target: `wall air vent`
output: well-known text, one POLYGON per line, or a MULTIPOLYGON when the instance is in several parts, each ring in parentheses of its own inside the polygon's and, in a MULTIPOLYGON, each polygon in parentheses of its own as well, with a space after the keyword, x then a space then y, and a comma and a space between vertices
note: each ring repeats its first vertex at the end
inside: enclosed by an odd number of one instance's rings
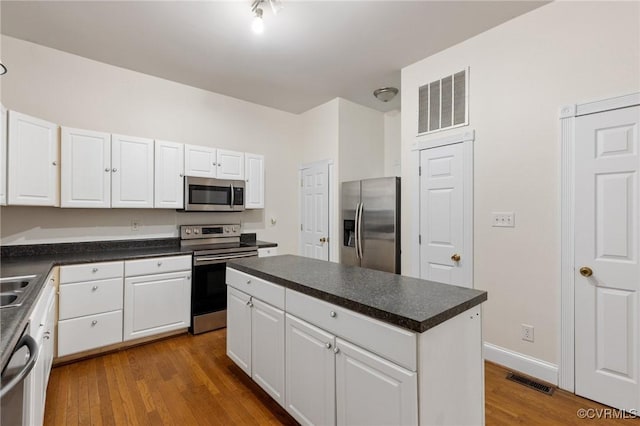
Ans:
POLYGON ((468 68, 452 75, 447 76, 439 80, 420 86, 418 92, 418 133, 421 134, 433 132, 449 128, 463 126, 468 124, 468 108, 467 104, 468 94, 468 68))

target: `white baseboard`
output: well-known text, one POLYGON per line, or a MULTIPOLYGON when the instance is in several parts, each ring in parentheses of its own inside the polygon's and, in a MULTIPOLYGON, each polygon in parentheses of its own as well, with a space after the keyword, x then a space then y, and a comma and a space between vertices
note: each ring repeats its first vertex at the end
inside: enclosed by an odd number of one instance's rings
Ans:
POLYGON ((557 386, 558 384, 558 366, 554 364, 550 363, 513 351, 485 342, 483 345, 484 350, 483 352, 485 360, 493 362, 527 375, 557 386))

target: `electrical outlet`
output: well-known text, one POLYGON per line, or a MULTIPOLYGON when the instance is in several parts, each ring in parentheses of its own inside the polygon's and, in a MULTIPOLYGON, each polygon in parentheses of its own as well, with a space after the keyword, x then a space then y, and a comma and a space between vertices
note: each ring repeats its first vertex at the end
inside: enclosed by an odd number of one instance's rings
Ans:
POLYGON ((141 226, 141 221, 138 219, 133 219, 131 223, 131 230, 134 231, 139 231, 141 226))
POLYGON ((526 324, 521 324, 521 336, 522 340, 532 342, 534 342, 534 327, 530 325, 526 324))
POLYGON ((515 227, 515 216, 514 212, 492 212, 492 227, 515 227))

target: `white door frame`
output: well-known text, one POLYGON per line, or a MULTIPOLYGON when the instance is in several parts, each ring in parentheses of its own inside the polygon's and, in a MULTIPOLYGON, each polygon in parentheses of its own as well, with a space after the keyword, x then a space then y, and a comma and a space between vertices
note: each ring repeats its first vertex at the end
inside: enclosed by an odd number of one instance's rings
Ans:
POLYGON ((640 92, 633 94, 586 103, 563 106, 560 111, 561 133, 560 137, 561 149, 561 198, 560 202, 561 214, 561 249, 560 280, 561 284, 560 297, 560 316, 561 320, 559 368, 559 387, 571 392, 575 392, 575 323, 574 319, 575 311, 575 281, 574 260, 575 256, 574 237, 575 215, 574 207, 575 193, 574 166, 575 144, 575 119, 580 116, 633 106, 640 105, 640 92))
MULTIPOLYGON (((470 225, 465 230, 463 238, 465 250, 465 258, 470 259, 467 275, 468 282, 474 289, 473 270, 473 214, 474 210, 473 203, 473 146, 475 139, 475 130, 472 129, 464 132, 436 138, 431 135, 423 135, 417 137, 411 148, 411 171, 409 177, 412 181, 410 187, 420 190, 420 177, 419 173, 420 161, 420 151, 427 149, 459 143, 463 144, 464 160, 463 169, 464 203, 463 222, 470 225)), ((410 266, 410 271, 406 271, 405 274, 416 277, 420 277, 420 243, 419 239, 420 229, 420 197, 413 195, 411 205, 412 210, 419 213, 412 215, 412 229, 419 230, 408 237, 410 241, 410 248, 415 265, 410 266)))
MULTIPOLYGON (((333 207, 339 205, 337 198, 337 184, 334 180, 334 162, 330 159, 326 159, 300 165, 298 169, 298 180, 302 183, 302 171, 308 168, 320 166, 326 166, 328 171, 328 215, 327 214, 328 222, 329 242, 328 252, 329 261, 338 262, 337 254, 339 251, 337 244, 339 240, 337 233, 333 225, 337 223, 336 209, 333 207)), ((299 186, 298 195, 299 228, 302 223, 303 214, 302 209, 302 198, 299 186)), ((302 234, 298 231, 299 251, 298 249, 299 256, 303 251, 302 234)))

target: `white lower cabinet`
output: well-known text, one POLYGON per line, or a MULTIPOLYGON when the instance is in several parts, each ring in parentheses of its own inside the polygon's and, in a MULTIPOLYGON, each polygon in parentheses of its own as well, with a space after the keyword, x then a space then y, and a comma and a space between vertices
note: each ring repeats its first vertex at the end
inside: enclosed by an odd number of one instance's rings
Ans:
POLYGON ((114 344, 122 341, 122 310, 92 315, 61 321, 58 324, 58 355, 60 357, 114 344))
POLYGON ((417 425, 418 419, 417 373, 407 370, 350 343, 338 338, 336 342, 336 377, 337 425, 417 425))
POLYGON ((251 359, 252 378, 257 383, 277 402, 283 407, 285 402, 285 376, 284 372, 285 366, 285 335, 284 331, 285 315, 283 311, 273 307, 253 297, 250 305, 252 309, 251 316, 251 359))
POLYGON ((245 293, 227 286, 227 355, 275 400, 283 407, 285 402, 284 345, 284 312, 245 293))
POLYGON ((247 375, 251 376, 251 309, 249 305, 252 297, 247 294, 227 286, 227 354, 247 375))
POLYGON ((173 257, 130 261, 125 261, 124 306, 124 340, 129 340, 145 337, 189 327, 190 319, 191 281, 190 256, 173 257), (188 267, 190 268, 174 272, 160 273, 152 272, 161 272, 188 267), (132 271, 146 275, 130 276, 132 271))
POLYGON ((334 353, 335 337, 322 330, 292 316, 287 313, 286 318, 286 410, 299 422, 304 425, 330 425, 335 424, 335 357, 334 353))

